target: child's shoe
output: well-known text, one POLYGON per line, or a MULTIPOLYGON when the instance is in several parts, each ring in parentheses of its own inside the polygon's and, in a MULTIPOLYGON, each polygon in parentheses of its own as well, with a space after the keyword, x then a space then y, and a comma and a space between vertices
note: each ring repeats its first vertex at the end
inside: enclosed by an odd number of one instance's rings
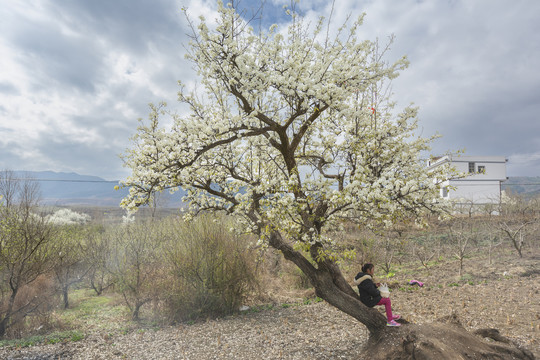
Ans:
POLYGON ((393 315, 392 320, 398 320, 402 317, 400 315, 393 315))
POLYGON ((397 326, 401 326, 401 324, 396 322, 395 320, 391 320, 390 322, 387 322, 387 326, 395 327, 397 326))

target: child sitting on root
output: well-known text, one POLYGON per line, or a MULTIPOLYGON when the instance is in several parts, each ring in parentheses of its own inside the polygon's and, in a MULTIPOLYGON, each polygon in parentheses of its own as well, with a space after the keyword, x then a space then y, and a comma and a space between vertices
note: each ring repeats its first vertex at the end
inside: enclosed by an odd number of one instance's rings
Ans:
POLYGON ((387 326, 400 326, 401 324, 396 322, 396 320, 400 319, 400 315, 392 315, 391 302, 389 297, 382 297, 380 291, 376 288, 380 286, 379 282, 376 285, 373 281, 374 265, 370 263, 366 263, 362 268, 362 271, 357 274, 354 281, 354 285, 357 285, 362 303, 369 307, 373 307, 376 305, 384 305, 387 318, 387 326))

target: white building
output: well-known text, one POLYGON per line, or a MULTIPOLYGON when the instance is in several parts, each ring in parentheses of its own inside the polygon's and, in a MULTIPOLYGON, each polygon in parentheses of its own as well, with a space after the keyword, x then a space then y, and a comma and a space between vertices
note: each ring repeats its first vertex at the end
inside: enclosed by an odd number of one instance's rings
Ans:
POLYGON ((441 193, 441 197, 454 200, 458 203, 479 205, 488 204, 499 204, 501 200, 501 183, 507 180, 506 171, 506 165, 507 159, 502 156, 477 156, 450 155, 432 159, 428 164, 429 169, 449 163, 460 172, 469 174, 469 176, 459 179, 452 179, 442 184, 441 193))

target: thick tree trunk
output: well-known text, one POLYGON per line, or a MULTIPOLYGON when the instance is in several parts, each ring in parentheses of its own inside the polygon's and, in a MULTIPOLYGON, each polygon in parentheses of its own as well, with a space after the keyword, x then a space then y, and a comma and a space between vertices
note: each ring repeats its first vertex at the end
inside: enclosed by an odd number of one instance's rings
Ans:
POLYGON ((358 320, 366 326, 371 334, 376 334, 386 328, 386 319, 379 311, 374 308, 370 308, 366 306, 359 300, 358 296, 349 294, 336 285, 334 281, 328 273, 322 272, 318 272, 316 275, 317 279, 315 285, 314 285, 317 296, 323 299, 333 306, 358 320))
POLYGON ((318 264, 320 268, 315 268, 302 254, 292 248, 290 245, 283 241, 279 233, 273 232, 270 237, 270 245, 281 252, 287 260, 291 261, 297 265, 308 277, 316 292, 317 296, 323 299, 333 306, 353 317, 365 325, 372 334, 378 333, 386 327, 386 318, 374 308, 369 308, 360 301, 358 296, 344 278, 341 272, 336 264, 330 261, 324 261, 318 264))

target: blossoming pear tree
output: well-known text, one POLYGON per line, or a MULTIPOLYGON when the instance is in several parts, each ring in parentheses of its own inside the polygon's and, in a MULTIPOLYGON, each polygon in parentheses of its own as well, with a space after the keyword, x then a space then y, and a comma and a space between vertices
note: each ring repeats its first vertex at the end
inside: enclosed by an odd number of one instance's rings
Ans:
POLYGON ((125 208, 134 209, 149 202, 155 192, 183 187, 192 212, 221 211, 240 216, 243 230, 257 234, 261 245, 270 246, 282 252, 285 258, 295 263, 309 278, 318 296, 362 322, 372 333, 386 326, 386 321, 378 311, 364 306, 338 268, 335 238, 329 235, 348 220, 363 224, 374 221, 387 224, 406 217, 421 219, 422 214, 439 210, 439 183, 447 178, 444 167, 429 173, 419 157, 433 139, 417 137, 417 109, 409 107, 394 116, 394 104, 380 91, 381 85, 395 78, 407 65, 405 57, 391 64, 382 61, 375 42, 359 41, 357 33, 363 17, 340 29, 334 37, 329 36, 329 25, 322 18, 312 28, 293 12, 286 33, 273 26, 265 33, 256 33, 232 7, 219 4, 217 26, 211 30, 203 18, 197 28, 190 20, 193 32, 189 56, 198 73, 204 91, 188 91, 182 86, 178 100, 190 106, 190 112, 181 116, 169 113, 165 104, 153 105, 148 124, 141 124, 134 139, 134 146, 122 156, 132 173, 122 184, 131 190, 122 203, 125 208), (159 125, 163 116, 172 117, 172 126, 167 129, 159 125))
POLYGON ((203 211, 224 211, 243 220, 237 230, 258 234, 260 245, 274 247, 305 273, 319 297, 365 324, 372 335, 368 344, 375 350, 369 354, 372 359, 411 358, 411 353, 424 358, 453 359, 458 355, 507 354, 512 358, 530 358, 525 350, 499 343, 488 345, 455 324, 407 325, 399 329, 386 327, 385 318, 375 309, 365 307, 338 268, 339 245, 332 236, 344 223, 374 224, 390 224, 403 219, 422 219, 423 214, 441 211, 439 184, 454 175, 450 169, 442 167, 429 171, 419 159, 434 138, 417 137, 417 110, 409 106, 395 116, 394 105, 382 89, 408 65, 405 57, 392 64, 383 61, 376 42, 358 40, 358 31, 363 17, 342 27, 332 37, 330 24, 322 19, 312 27, 293 12, 290 24, 284 32, 273 26, 266 32, 255 32, 232 6, 219 3, 217 25, 211 29, 203 18, 197 27, 190 21, 193 32, 189 56, 200 77, 201 90, 188 91, 182 86, 178 99, 191 109, 181 116, 167 112, 165 104, 153 105, 148 124, 141 124, 135 137, 133 147, 122 156, 133 174, 122 183, 131 190, 121 205, 130 210, 151 202, 153 194, 168 189, 184 188, 193 214, 203 211), (159 124, 163 117, 173 124, 167 128, 159 124), (401 341, 387 341, 397 337, 392 331, 400 331, 401 341))

